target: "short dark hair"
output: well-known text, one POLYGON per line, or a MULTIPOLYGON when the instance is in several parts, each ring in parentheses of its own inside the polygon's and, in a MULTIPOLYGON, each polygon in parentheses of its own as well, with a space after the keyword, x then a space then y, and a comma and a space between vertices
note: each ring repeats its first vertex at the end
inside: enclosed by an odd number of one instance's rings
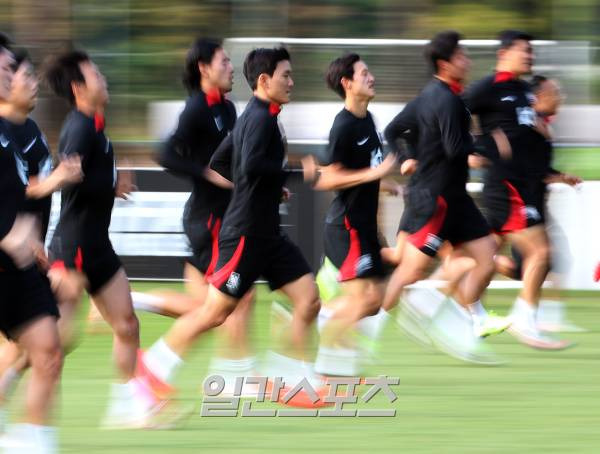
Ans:
POLYGON ((441 60, 449 62, 455 51, 459 48, 462 37, 457 31, 452 30, 448 30, 437 33, 425 47, 424 55, 426 60, 430 65, 433 73, 437 73, 438 69, 438 60, 441 60))
POLYGON ((277 48, 259 48, 253 50, 246 56, 243 67, 243 72, 246 79, 252 90, 256 89, 259 76, 264 73, 272 77, 277 66, 280 61, 291 60, 289 52, 283 47, 279 47, 277 48))
POLYGON ((21 48, 13 50, 14 58, 14 62, 12 66, 13 71, 17 71, 22 64, 27 62, 28 63, 32 64, 32 61, 29 54, 25 49, 21 48))
POLYGON ((360 56, 355 53, 348 53, 331 62, 327 71, 325 78, 328 87, 344 99, 347 97, 343 86, 341 82, 342 78, 352 79, 354 75, 354 64, 360 60, 360 56))
POLYGON ((540 90, 543 83, 549 80, 546 76, 539 74, 537 74, 532 77, 530 81, 530 85, 532 92, 536 93, 540 90))
POLYGON ((516 30, 504 30, 499 33, 498 38, 500 42, 500 49, 507 49, 511 47, 516 41, 521 40, 530 41, 534 39, 532 35, 525 32, 520 31, 516 30))
POLYGON ((183 84, 190 94, 200 90, 201 75, 198 67, 199 63, 210 64, 214 56, 218 49, 222 48, 222 42, 218 40, 210 38, 197 38, 192 44, 188 52, 186 57, 182 79, 183 84))
POLYGON ((90 61, 88 54, 82 51, 76 50, 72 50, 51 58, 46 62, 43 74, 45 80, 53 92, 58 96, 67 99, 71 105, 75 104, 74 94, 71 86, 72 82, 81 82, 85 83, 85 79, 82 73, 79 64, 85 62, 90 61))

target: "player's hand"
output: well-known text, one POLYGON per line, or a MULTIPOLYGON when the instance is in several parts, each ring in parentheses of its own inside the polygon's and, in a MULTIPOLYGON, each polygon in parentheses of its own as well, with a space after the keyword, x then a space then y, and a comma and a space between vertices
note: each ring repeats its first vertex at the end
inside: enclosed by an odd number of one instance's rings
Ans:
POLYGON ((39 241, 39 225, 38 221, 34 216, 26 214, 19 214, 16 218, 11 229, 8 233, 0 242, 0 247, 6 254, 10 256, 17 268, 24 269, 30 266, 35 262, 39 241))
POLYGON ((512 159, 512 149, 509 141, 505 133, 499 128, 495 128, 491 133, 492 137, 496 143, 496 144, 500 157, 505 160, 509 160, 512 159))
POLYGON ((418 161, 415 159, 410 158, 412 159, 406 159, 401 165, 400 169, 400 173, 407 176, 411 175, 416 172, 418 165, 418 161))
POLYGON ((478 169, 484 167, 486 167, 490 165, 490 161, 486 158, 478 154, 470 154, 468 157, 468 164, 470 168, 478 169))
POLYGON ((77 154, 64 157, 54 171, 58 178, 61 185, 82 182, 84 175, 81 166, 81 157, 77 154))
POLYGON ((133 172, 130 170, 119 170, 118 172, 116 188, 115 189, 115 196, 124 200, 128 200, 130 196, 133 191, 137 190, 137 186, 135 184, 135 178, 133 172))
POLYGON ((580 177, 573 175, 564 173, 560 175, 563 177, 561 178, 562 182, 568 185, 573 186, 577 185, 582 183, 583 181, 580 177))

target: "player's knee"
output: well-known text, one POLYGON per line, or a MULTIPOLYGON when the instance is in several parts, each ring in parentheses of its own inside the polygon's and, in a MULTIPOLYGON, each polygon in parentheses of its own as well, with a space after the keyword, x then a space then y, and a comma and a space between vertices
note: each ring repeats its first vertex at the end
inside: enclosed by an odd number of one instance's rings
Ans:
POLYGON ((63 352, 58 343, 56 343, 35 354, 30 357, 32 368, 46 380, 52 382, 58 381, 63 365, 63 352))
POLYGON ((316 286, 313 289, 297 301, 296 302, 296 307, 294 312, 299 314, 303 319, 308 320, 312 320, 316 318, 321 308, 321 303, 316 286))
POLYGON ((383 296, 381 292, 377 291, 371 291, 366 294, 363 299, 362 304, 362 317, 365 317, 375 315, 379 312, 382 302, 383 296))
POLYGON ((113 325, 114 332, 116 336, 123 340, 132 341, 137 341, 139 338, 139 321, 135 313, 131 313, 118 321, 113 325))

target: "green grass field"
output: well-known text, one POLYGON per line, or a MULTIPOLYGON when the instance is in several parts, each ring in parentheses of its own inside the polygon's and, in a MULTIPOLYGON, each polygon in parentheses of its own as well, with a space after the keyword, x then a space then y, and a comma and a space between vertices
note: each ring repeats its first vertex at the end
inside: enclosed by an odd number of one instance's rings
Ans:
MULTIPOLYGON (((560 352, 538 352, 519 344, 506 333, 490 340, 496 351, 510 361, 507 366, 488 368, 464 364, 442 354, 427 351, 407 340, 394 323, 388 325, 383 341, 380 364, 370 367, 368 375, 400 376, 401 384, 394 389, 399 398, 392 404, 379 395, 363 408, 396 408, 397 416, 390 418, 202 418, 197 411, 180 429, 164 431, 102 431, 97 428, 105 406, 112 374, 110 334, 83 335, 79 346, 67 359, 64 372, 59 420, 62 453, 153 453, 240 452, 244 453, 287 452, 327 452, 482 453, 600 453, 600 373, 599 356, 600 296, 596 293, 572 293, 567 295, 570 319, 590 331, 568 336, 579 344, 575 348, 560 352)), ((214 344, 213 336, 208 336, 200 343, 179 378, 182 399, 199 406, 201 401, 200 388, 214 344)), ((253 337, 259 355, 269 345, 269 304, 275 296, 261 290, 253 321, 253 337)), ((149 346, 172 322, 155 315, 141 314, 142 346, 149 346)), ((487 295, 488 306, 504 314, 514 297, 514 292, 496 291, 487 295)), ((156 289, 156 284, 133 284, 136 290, 156 289)))

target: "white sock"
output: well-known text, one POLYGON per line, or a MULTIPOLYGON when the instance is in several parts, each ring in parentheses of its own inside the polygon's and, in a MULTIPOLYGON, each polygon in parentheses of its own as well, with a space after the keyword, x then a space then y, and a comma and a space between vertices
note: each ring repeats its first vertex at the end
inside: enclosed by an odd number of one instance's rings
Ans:
POLYGON ((324 306, 322 306, 319 312, 317 319, 317 328, 319 333, 321 333, 325 325, 331 318, 334 312, 331 308, 324 306))
POLYGON ((253 355, 245 358, 234 359, 219 357, 214 357, 211 361, 209 368, 210 373, 230 374, 233 375, 238 374, 242 374, 255 371, 256 359, 253 355))
POLYGON ((359 332, 370 339, 377 340, 380 336, 390 316, 389 312, 381 308, 378 313, 372 316, 365 317, 357 322, 356 328, 359 332))
POLYGON ((184 362, 166 343, 162 337, 158 341, 153 344, 143 357, 144 362, 147 368, 162 381, 169 383, 178 367, 184 362))
POLYGON ((14 367, 10 366, 5 371, 0 378, 0 393, 2 393, 5 399, 10 398, 15 388, 18 381, 22 375, 21 372, 17 371, 14 367))
POLYGON ((487 312, 483 306, 480 300, 478 300, 472 304, 468 304, 468 310, 472 317, 474 322, 479 323, 483 322, 487 316, 487 312))
MULTIPOLYGON (((11 436, 15 439, 25 444, 19 449, 15 449, 15 452, 32 452, 48 454, 54 454, 58 452, 56 430, 54 427, 25 423, 19 423, 11 426, 9 430, 11 436)), ((11 452, 8 448, 6 452, 11 452)))
POLYGON ((164 301, 164 298, 159 296, 154 295, 140 292, 131 292, 131 296, 134 309, 137 310, 161 314, 161 310, 156 307, 156 306, 164 301))

